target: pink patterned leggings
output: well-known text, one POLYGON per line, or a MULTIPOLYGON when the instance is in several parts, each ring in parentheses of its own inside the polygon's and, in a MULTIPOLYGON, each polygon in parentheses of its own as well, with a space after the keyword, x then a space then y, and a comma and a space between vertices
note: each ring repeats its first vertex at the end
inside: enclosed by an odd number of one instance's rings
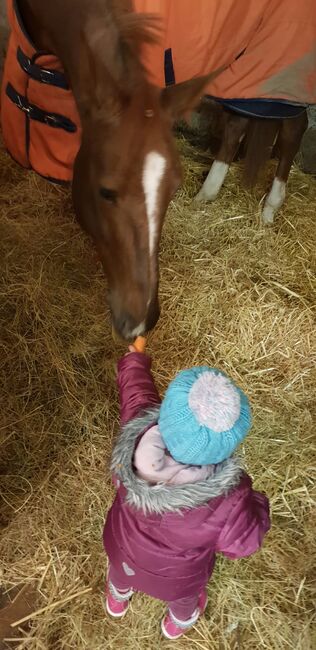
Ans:
MULTIPOLYGON (((173 601, 167 603, 168 607, 174 616, 176 618, 181 621, 185 621, 191 618, 193 614, 197 608, 199 599, 199 594, 196 596, 183 598, 173 601)), ((122 581, 121 574, 119 574, 111 564, 109 571, 108 579, 114 586, 118 591, 126 591, 130 589, 131 585, 126 582, 122 581)))

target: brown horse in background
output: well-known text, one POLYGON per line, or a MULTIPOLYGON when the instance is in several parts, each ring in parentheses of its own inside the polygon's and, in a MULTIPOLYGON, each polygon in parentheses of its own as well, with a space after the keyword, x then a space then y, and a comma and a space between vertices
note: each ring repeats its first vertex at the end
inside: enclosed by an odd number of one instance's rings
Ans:
POLYGON ((196 203, 214 201, 218 196, 230 166, 242 146, 244 150, 244 181, 246 186, 253 187, 257 179, 258 173, 265 163, 275 153, 279 160, 272 186, 265 199, 262 214, 262 220, 264 224, 272 224, 277 212, 283 204, 286 194, 286 185, 294 159, 299 150, 302 139, 308 125, 307 111, 303 109, 296 117, 280 119, 272 119, 248 117, 226 109, 214 101, 205 99, 199 110, 210 123, 215 120, 217 129, 222 131, 221 143, 209 173, 201 189, 195 198, 196 203))
POLYGON ((73 197, 76 215, 81 225, 92 237, 98 250, 108 281, 109 301, 115 328, 124 338, 131 338, 152 328, 159 318, 158 289, 158 253, 161 230, 167 207, 181 180, 180 164, 172 133, 174 121, 196 105, 202 96, 205 84, 210 81, 211 75, 161 90, 149 82, 140 58, 143 44, 154 42, 157 37, 156 20, 152 17, 133 13, 132 0, 57 0, 46 2, 42 0, 16 0, 24 25, 36 48, 55 54, 62 62, 76 101, 82 126, 82 144, 74 166, 73 197))

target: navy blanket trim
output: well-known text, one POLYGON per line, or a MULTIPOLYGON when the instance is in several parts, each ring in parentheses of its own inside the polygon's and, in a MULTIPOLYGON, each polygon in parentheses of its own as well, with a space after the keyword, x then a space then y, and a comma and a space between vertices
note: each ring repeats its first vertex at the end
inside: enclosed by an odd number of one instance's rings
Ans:
POLYGON ((232 111, 248 116, 269 119, 285 119, 297 117, 305 111, 308 106, 307 104, 292 103, 286 100, 262 99, 223 99, 209 95, 206 96, 209 97, 232 111))
POLYGON ((165 84, 166 86, 173 85, 176 83, 175 78, 174 66, 173 64, 172 49, 170 48, 166 50, 165 49, 164 58, 164 66, 165 80, 165 84))

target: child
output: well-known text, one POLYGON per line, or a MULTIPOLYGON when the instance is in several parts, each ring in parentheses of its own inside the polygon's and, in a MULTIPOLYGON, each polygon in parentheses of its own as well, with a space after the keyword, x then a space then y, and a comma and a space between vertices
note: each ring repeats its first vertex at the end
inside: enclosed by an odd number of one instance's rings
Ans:
POLYGON ((206 587, 214 567, 216 554, 221 553, 232 559, 248 556, 258 550, 270 526, 268 498, 253 490, 251 478, 243 471, 239 459, 231 455, 251 427, 250 407, 245 394, 224 374, 208 367, 197 367, 180 372, 169 386, 161 404, 150 370, 151 359, 131 346, 130 352, 118 364, 118 383, 120 395, 122 429, 113 454, 112 467, 117 494, 106 521, 103 534, 104 546, 109 558, 109 569, 106 593, 106 610, 112 617, 124 617, 134 591, 140 591, 168 603, 168 611, 162 622, 162 634, 169 639, 177 639, 194 626, 207 605, 206 587))

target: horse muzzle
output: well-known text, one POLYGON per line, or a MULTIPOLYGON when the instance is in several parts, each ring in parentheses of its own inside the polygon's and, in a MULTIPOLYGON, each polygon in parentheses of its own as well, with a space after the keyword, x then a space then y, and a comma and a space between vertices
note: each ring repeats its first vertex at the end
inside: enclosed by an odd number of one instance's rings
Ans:
POLYGON ((111 306, 113 327, 122 338, 128 341, 134 340, 137 336, 144 335, 155 327, 160 315, 160 310, 158 301, 149 304, 147 311, 143 319, 138 318, 127 310, 116 310, 111 306))

